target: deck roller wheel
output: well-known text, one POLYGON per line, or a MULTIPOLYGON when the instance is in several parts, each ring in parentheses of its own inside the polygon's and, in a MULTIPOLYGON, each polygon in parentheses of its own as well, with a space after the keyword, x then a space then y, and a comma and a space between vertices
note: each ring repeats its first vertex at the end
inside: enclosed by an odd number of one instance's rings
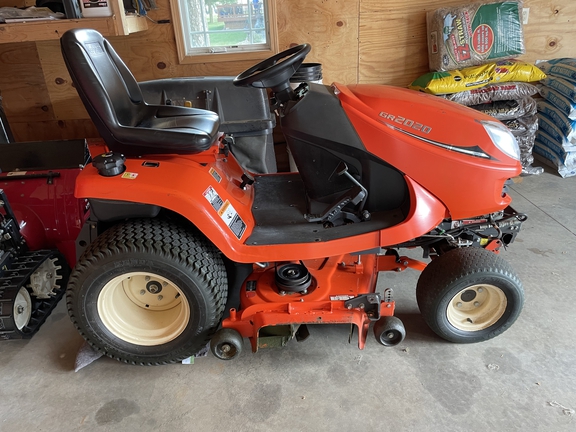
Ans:
POLYGON ((239 332, 233 329, 227 328, 223 328, 216 332, 216 333, 211 340, 210 345, 211 352, 218 358, 222 360, 231 360, 237 357, 241 354, 243 346, 243 339, 239 332))
POLYGON ((404 326, 402 322, 399 318, 392 316, 384 316, 377 321, 374 326, 374 334, 378 342, 384 346, 389 347, 396 346, 404 340, 406 334, 404 326))

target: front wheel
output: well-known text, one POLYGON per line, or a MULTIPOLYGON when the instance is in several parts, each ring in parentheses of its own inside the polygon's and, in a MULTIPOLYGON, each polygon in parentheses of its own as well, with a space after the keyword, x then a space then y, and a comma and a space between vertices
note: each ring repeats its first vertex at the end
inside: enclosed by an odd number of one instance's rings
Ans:
POLYGON ((154 365, 176 362, 195 354, 205 346, 219 324, 227 297, 227 284, 225 268, 217 250, 200 236, 191 233, 179 226, 161 220, 134 220, 117 225, 102 234, 82 256, 71 275, 67 293, 68 310, 74 324, 89 343, 97 350, 112 358, 132 364, 154 365))
POLYGON ((520 314, 524 300, 524 292, 520 280, 509 264, 493 252, 478 248, 460 248, 449 251, 435 259, 424 269, 418 281, 416 294, 419 308, 425 321, 434 332, 448 341, 460 343, 470 343, 488 340, 500 334, 509 328, 520 314))

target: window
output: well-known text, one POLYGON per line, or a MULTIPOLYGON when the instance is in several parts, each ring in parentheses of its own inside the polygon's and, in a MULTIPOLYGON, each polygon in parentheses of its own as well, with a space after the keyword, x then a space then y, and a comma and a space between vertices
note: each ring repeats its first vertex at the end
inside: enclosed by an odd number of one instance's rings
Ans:
POLYGON ((171 0, 171 5, 179 57, 181 63, 224 61, 231 61, 241 59, 261 59, 266 58, 278 51, 275 8, 275 0, 171 0))

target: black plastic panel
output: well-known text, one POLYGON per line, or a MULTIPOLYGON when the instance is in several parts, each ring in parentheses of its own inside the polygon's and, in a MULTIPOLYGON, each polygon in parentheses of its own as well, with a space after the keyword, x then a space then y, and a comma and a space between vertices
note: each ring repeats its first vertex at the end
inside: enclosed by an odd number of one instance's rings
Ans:
POLYGON ((267 93, 264 89, 237 87, 232 84, 233 77, 192 77, 190 78, 172 78, 141 82, 139 85, 146 102, 152 104, 165 104, 168 98, 175 105, 184 105, 185 101, 190 102, 193 107, 210 110, 218 114, 220 119, 220 131, 226 133, 232 133, 239 136, 246 135, 258 135, 271 133, 275 125, 275 117, 270 111, 267 93))
POLYGON ((335 196, 352 187, 352 182, 343 176, 333 175, 340 162, 346 162, 350 173, 368 189, 368 199, 366 207, 371 212, 396 209, 408 205, 408 196, 406 183, 403 174, 386 162, 367 152, 341 105, 331 88, 322 85, 310 84, 310 89, 303 99, 297 102, 282 119, 282 126, 289 148, 304 181, 306 192, 311 201, 330 202, 335 196))
POLYGON ((4 144, 0 147, 0 170, 3 172, 18 170, 22 171, 66 169, 77 168, 87 163, 88 155, 86 148, 86 144, 84 140, 60 140, 56 141, 12 143, 4 144))
POLYGON ((98 221, 107 222, 118 220, 133 218, 152 218, 157 216, 161 209, 159 206, 123 201, 117 201, 94 199, 89 200, 91 206, 92 214, 98 221))
POLYGON ((303 218, 307 207, 303 182, 298 174, 283 174, 272 176, 257 176, 254 184, 255 190, 255 198, 252 210, 256 224, 251 236, 247 239, 246 244, 251 245, 308 243, 329 241, 379 230, 400 223, 406 216, 399 210, 373 212, 370 221, 329 228, 324 228, 322 224, 308 222, 303 218))

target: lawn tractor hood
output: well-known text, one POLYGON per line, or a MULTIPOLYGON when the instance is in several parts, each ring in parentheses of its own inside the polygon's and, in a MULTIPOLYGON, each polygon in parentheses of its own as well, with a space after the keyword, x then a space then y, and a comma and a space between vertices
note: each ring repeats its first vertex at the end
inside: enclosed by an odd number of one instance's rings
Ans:
POLYGON ((453 218, 462 218, 499 211, 509 205, 510 199, 502 193, 505 181, 521 173, 518 146, 514 138, 502 123, 482 113, 435 96, 390 86, 360 85, 346 86, 335 84, 334 88, 346 112, 368 151, 396 167, 427 188, 445 203, 453 218))

